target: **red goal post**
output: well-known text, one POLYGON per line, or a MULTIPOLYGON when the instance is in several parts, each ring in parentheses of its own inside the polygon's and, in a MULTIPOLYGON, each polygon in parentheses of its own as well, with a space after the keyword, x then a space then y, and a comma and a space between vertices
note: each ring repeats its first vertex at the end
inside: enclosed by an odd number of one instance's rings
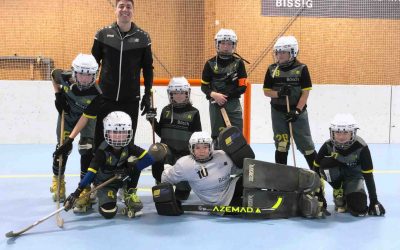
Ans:
MULTIPOLYGON (((243 96, 243 134, 245 137, 248 143, 250 143, 250 139, 251 111, 251 84, 249 83, 246 90, 245 94, 243 96)), ((153 86, 168 86, 170 79, 166 78, 154 78, 153 81, 153 86)), ((191 85, 191 86, 195 86, 200 87, 201 85, 201 80, 199 79, 188 79, 188 80, 191 85)), ((141 77, 141 84, 143 85, 144 80, 141 77)))

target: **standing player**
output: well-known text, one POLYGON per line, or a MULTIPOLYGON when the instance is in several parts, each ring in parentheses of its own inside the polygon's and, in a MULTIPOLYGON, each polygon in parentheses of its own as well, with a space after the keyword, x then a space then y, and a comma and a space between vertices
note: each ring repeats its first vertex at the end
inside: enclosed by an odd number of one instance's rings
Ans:
POLYGON ((297 39, 292 36, 281 36, 274 45, 274 50, 276 62, 269 66, 265 76, 263 89, 266 96, 271 98, 271 115, 274 138, 276 148, 275 155, 275 163, 287 164, 288 151, 290 146, 289 135, 290 137, 289 126, 288 122, 292 123, 294 140, 298 149, 304 156, 310 168, 313 169, 313 162, 316 155, 314 144, 311 135, 307 110, 307 101, 312 84, 309 72, 307 66, 299 61, 297 57, 299 49, 297 39), (289 97, 290 112, 287 111, 286 97, 289 97))
POLYGON ((331 123, 330 129, 330 139, 325 142, 319 151, 314 164, 326 181, 332 186, 335 206, 336 211, 341 212, 349 211, 354 216, 363 216, 367 214, 381 216, 385 214, 385 210, 381 203, 378 201, 373 173, 373 165, 370 152, 368 146, 361 137, 356 135, 358 127, 354 118, 351 114, 337 114, 331 123), (367 205, 367 197, 364 186, 364 182, 366 184, 370 200, 369 207, 367 205))
POLYGON ((230 29, 220 29, 215 37, 215 44, 217 55, 206 62, 202 74, 202 81, 201 89, 210 102, 209 107, 212 136, 215 145, 217 145, 216 141, 221 130, 225 128, 225 124, 220 111, 220 106, 225 108, 232 125, 237 127, 242 132, 243 125, 242 109, 239 98, 246 90, 248 82, 244 63, 242 59, 234 56, 237 43, 237 37, 234 31, 230 29))
MULTIPOLYGON (((99 185, 112 177, 116 174, 121 174, 126 175, 131 178, 135 176, 135 173, 154 163, 153 157, 148 154, 147 151, 131 143, 133 136, 132 123, 129 115, 120 111, 115 111, 107 115, 103 121, 104 127, 104 135, 105 141, 99 146, 91 163, 87 173, 79 184, 77 189, 66 200, 64 204, 67 211, 72 208, 74 204, 79 201, 78 197, 87 186, 94 181, 94 185, 99 185), (136 157, 138 161, 134 160, 136 157)), ((113 218, 117 212, 117 195, 118 189, 123 187, 123 180, 117 180, 105 186, 97 191, 97 195, 99 203, 99 213, 107 219, 113 218)), ((134 188, 126 188, 124 198, 126 207, 128 211, 128 216, 130 217, 141 210, 143 206, 136 194, 137 190, 134 188)))
MULTIPOLYGON (((170 104, 163 108, 161 114, 159 122, 155 119, 157 110, 153 109, 150 110, 146 117, 150 123, 154 123, 154 128, 157 135, 161 138, 160 142, 168 146, 169 151, 164 162, 159 162, 154 164, 161 164, 161 166, 153 166, 152 171, 163 170, 163 163, 174 165, 179 158, 190 154, 189 148, 187 147, 190 137, 194 132, 202 130, 199 111, 192 104, 190 98, 191 87, 189 83, 185 77, 175 77, 170 80, 167 90, 167 92, 170 104)), ((190 187, 187 182, 181 182, 176 185, 175 194, 178 200, 186 200, 190 193, 190 187)))
MULTIPOLYGON (((122 111, 128 114, 132 118, 133 142, 136 131, 139 111, 140 91, 140 78, 141 72, 143 73, 145 89, 140 106, 143 115, 147 113, 150 107, 150 91, 152 87, 153 77, 153 63, 150 37, 147 33, 132 22, 134 7, 134 0, 116 0, 116 5, 115 14, 117 19, 116 22, 99 30, 96 34, 92 49, 92 53, 101 67, 99 81, 99 85, 102 91, 102 97, 96 99, 93 104, 78 124, 77 133, 67 138, 61 151, 57 151, 56 154, 66 151, 72 146, 73 140, 89 119, 97 118, 95 131, 94 146, 95 150, 101 144, 104 139, 103 134, 103 120, 110 112, 117 111, 122 111)), ((140 177, 140 172, 136 172, 137 175, 126 184, 132 188, 136 188, 140 177)))
MULTIPOLYGON (((52 79, 56 97, 55 104, 59 113, 57 125, 57 132, 58 148, 60 143, 61 117, 61 113, 65 112, 64 121, 64 130, 61 135, 65 138, 68 137, 77 122, 85 109, 99 93, 95 86, 95 82, 98 69, 98 65, 95 59, 92 55, 84 54, 80 54, 72 61, 72 70, 66 71, 59 69, 52 70, 52 79)), ((94 134, 95 120, 93 120, 82 130, 80 140, 78 146, 79 152, 81 156, 81 170, 80 172, 81 180, 86 173, 92 157, 93 139, 94 134)), ((59 170, 59 157, 54 155, 53 164, 53 173, 52 184, 50 189, 53 194, 53 199, 57 201, 58 175, 60 175, 60 201, 65 200, 65 182, 64 173, 67 160, 72 147, 69 151, 62 154, 62 166, 59 170)), ((83 190, 83 194, 90 191, 90 187, 83 190)), ((88 205, 86 201, 81 205, 88 205)))

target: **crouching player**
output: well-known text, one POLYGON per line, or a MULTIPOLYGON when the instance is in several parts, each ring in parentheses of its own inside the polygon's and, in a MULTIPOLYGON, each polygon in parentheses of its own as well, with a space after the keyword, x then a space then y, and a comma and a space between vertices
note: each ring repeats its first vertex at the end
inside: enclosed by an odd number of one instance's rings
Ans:
MULTIPOLYGON (((145 150, 131 143, 133 135, 131 116, 121 111, 113 111, 103 119, 105 141, 100 144, 91 163, 87 173, 78 186, 75 192, 69 195, 64 204, 66 212, 73 207, 84 188, 88 186, 93 181, 96 186, 108 180, 117 174, 130 177, 133 177, 137 171, 140 171, 154 163, 153 157, 145 150)), ((123 187, 123 180, 119 179, 99 189, 97 193, 100 214, 107 219, 113 218, 117 212, 117 193, 118 189, 123 187)), ((136 189, 131 188, 125 192, 124 200, 126 208, 122 210, 127 212, 128 217, 132 217, 143 208, 143 206, 136 194, 136 189)))
POLYGON ((161 184, 153 187, 153 198, 155 202, 157 211, 161 215, 180 215, 190 205, 182 205, 176 199, 173 192, 172 185, 181 181, 188 181, 194 192, 205 205, 197 206, 199 211, 223 212, 227 214, 250 213, 246 215, 267 218, 286 218, 300 215, 311 218, 320 216, 320 212, 322 205, 314 195, 320 186, 319 177, 314 171, 259 161, 245 158, 243 171, 236 167, 228 155, 222 150, 213 150, 213 140, 207 132, 194 132, 189 141, 189 146, 191 154, 180 158, 173 167, 166 164, 161 176, 154 176, 161 184))
POLYGON ((367 214, 381 216, 385 214, 385 210, 381 203, 378 201, 373 173, 373 165, 369 148, 362 138, 356 135, 358 127, 354 117, 350 114, 337 114, 331 123, 330 129, 330 139, 325 142, 319 151, 315 161, 314 166, 319 169, 322 177, 332 186, 336 212, 349 212, 354 216, 363 216, 367 214), (366 184, 370 200, 369 207, 367 205, 367 197, 364 184, 366 184))

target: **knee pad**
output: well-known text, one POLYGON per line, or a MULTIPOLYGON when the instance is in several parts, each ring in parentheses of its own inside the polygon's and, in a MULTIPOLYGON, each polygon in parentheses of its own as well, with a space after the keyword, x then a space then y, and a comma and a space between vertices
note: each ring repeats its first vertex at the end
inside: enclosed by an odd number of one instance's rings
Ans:
POLYGON ((321 177, 328 182, 331 183, 335 182, 341 179, 341 168, 343 164, 333 158, 329 157, 322 159, 320 165, 320 171, 321 177))
POLYGON ((93 143, 93 139, 91 138, 86 137, 82 137, 79 142, 78 146, 78 150, 81 155, 92 155, 93 143))
POLYGON ((321 210, 322 204, 319 203, 318 198, 309 194, 303 194, 300 196, 299 203, 299 208, 301 215, 307 218, 317 218, 321 210))
POLYGON ((355 216, 364 216, 366 215, 368 211, 367 202, 367 196, 365 193, 361 192, 354 192, 347 194, 345 198, 347 204, 347 208, 352 215, 355 216))
POLYGON ((109 202, 111 203, 106 203, 102 205, 99 207, 99 211, 102 216, 107 219, 110 219, 114 217, 117 213, 118 208, 116 204, 116 202, 109 202))

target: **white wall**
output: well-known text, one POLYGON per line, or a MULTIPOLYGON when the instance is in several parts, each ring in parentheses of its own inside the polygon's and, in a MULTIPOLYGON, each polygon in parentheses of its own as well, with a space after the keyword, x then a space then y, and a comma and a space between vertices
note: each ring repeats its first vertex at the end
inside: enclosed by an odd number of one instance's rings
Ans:
MULTIPOLYGON (((400 86, 320 85, 314 85, 308 103, 310 124, 313 138, 316 143, 321 143, 329 137, 328 128, 329 122, 337 112, 351 112, 357 120, 361 129, 358 133, 369 143, 400 143, 400 86)), ((49 144, 55 143, 56 137, 55 131, 56 127, 57 113, 54 107, 54 95, 51 81, 0 81, 0 144, 44 143, 49 144)), ((272 134, 269 99, 263 95, 261 84, 252 84, 252 108, 251 143, 273 143, 272 134)), ((208 111, 208 103, 198 87, 192 89, 192 99, 195 106, 200 110, 203 129, 210 131, 208 111)), ((135 142, 140 143, 151 143, 152 139, 151 127, 144 117, 140 117, 135 142)), ((155 100, 160 113, 162 107, 166 105, 168 101, 165 87, 156 87, 155 100)))

